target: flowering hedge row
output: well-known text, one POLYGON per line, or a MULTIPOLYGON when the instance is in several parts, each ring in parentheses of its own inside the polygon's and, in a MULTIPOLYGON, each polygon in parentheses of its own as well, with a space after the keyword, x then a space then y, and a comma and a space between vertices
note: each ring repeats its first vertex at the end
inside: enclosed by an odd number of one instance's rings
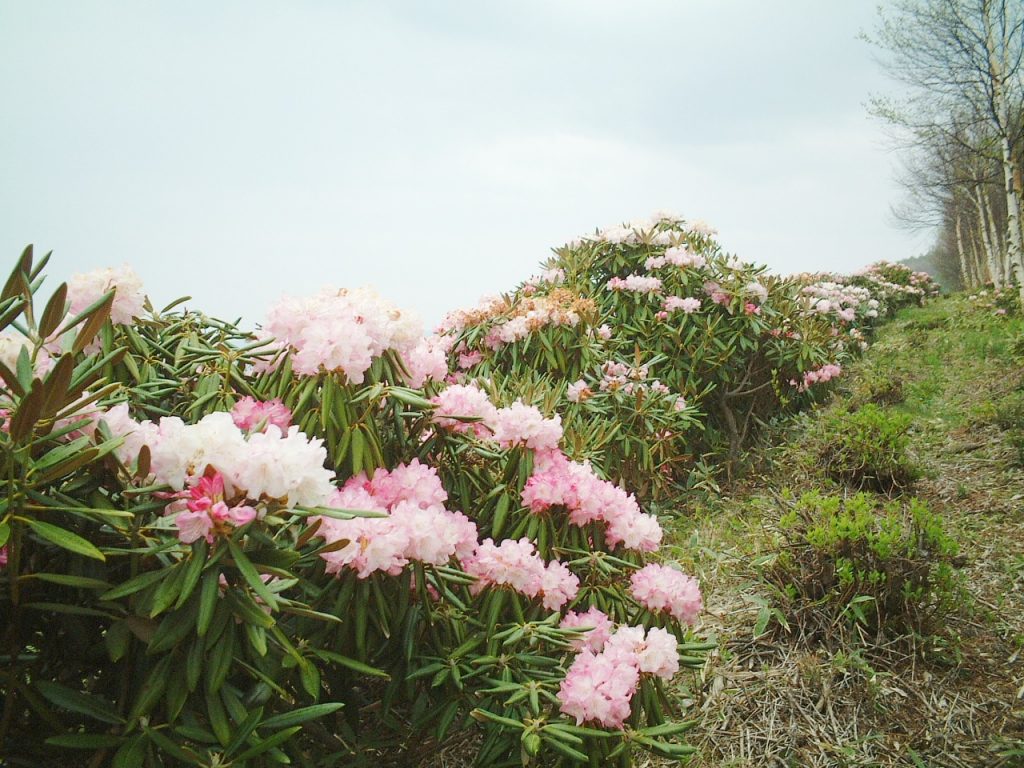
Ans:
POLYGON ((4 695, 0 740, 12 761, 102 765, 377 765, 405 749, 411 762, 458 730, 472 733, 480 764, 556 763, 627 764, 637 748, 676 758, 691 752, 681 737, 690 726, 665 686, 681 667, 701 666, 704 646, 691 632, 702 606, 697 582, 658 556, 663 530, 653 509, 723 443, 739 446, 751 422, 808 397, 859 349, 875 317, 912 294, 863 287, 825 277, 779 280, 723 254, 705 229, 662 215, 644 224, 608 230, 559 250, 544 276, 474 310, 451 314, 437 336, 423 338, 419 323, 369 290, 331 290, 274 305, 257 333, 172 305, 156 310, 129 268, 78 275, 42 302, 43 260, 26 249, 0 294, 0 444, 5 482, 0 511, 0 688, 4 695))
POLYGON ((482 764, 518 764, 536 759, 626 763, 636 747, 675 757, 689 752, 664 683, 684 665, 700 665, 702 647, 689 632, 702 604, 696 582, 672 566, 647 560, 661 542, 661 526, 629 493, 568 456, 560 418, 472 387, 444 389, 445 361, 434 340, 417 337, 416 323, 371 293, 335 291, 273 307, 260 335, 197 313, 150 306, 129 268, 77 277, 41 302, 42 268, 28 249, 0 294, 0 435, 5 483, 0 514, 3 709, 0 740, 13 764, 162 765, 379 764, 400 749, 424 748, 473 723, 482 764))
POLYGON ((883 261, 850 278, 822 274, 780 278, 722 251, 708 225, 660 212, 647 219, 597 231, 557 249, 543 272, 504 296, 488 297, 476 307, 448 314, 438 331, 459 379, 489 379, 497 388, 562 413, 568 432, 578 437, 577 455, 587 455, 602 472, 653 498, 671 498, 681 483, 705 476, 693 469, 734 461, 758 425, 813 398, 815 388, 837 376, 846 362, 862 352, 878 319, 937 290, 929 277, 883 261))

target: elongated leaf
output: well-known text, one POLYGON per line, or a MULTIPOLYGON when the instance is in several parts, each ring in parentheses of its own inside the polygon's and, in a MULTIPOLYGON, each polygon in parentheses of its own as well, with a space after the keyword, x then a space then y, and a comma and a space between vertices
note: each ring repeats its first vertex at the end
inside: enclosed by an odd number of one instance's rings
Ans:
POLYGON ((239 763, 257 756, 274 748, 290 739, 296 733, 301 730, 301 726, 296 726, 278 732, 238 755, 235 759, 239 763))
POLYGON ((263 720, 259 727, 271 731, 298 725, 311 720, 323 717, 339 710, 345 705, 340 702, 330 702, 299 708, 263 720))
POLYGON ((40 319, 38 330, 41 338, 46 339, 50 337, 59 325, 65 314, 68 290, 66 283, 61 283, 49 300, 40 319))
POLYGON ((50 542, 65 549, 94 559, 105 560, 105 556, 92 543, 78 535, 58 526, 38 520, 28 519, 26 521, 36 534, 50 542))
POLYGON ((35 688, 48 700, 60 708, 88 716, 96 720, 111 724, 120 724, 125 721, 116 711, 113 704, 99 697, 79 692, 53 682, 41 681, 35 684, 35 688))
POLYGON ((271 610, 276 610, 278 606, 278 600, 264 582, 253 564, 234 540, 228 539, 229 549, 236 566, 243 577, 256 594, 262 599, 271 610))

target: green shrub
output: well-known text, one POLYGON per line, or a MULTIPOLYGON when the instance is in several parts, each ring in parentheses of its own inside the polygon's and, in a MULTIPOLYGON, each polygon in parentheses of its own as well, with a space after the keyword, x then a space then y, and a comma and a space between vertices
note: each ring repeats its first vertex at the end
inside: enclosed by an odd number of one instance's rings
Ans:
POLYGON ((925 631, 952 608, 958 593, 958 577, 952 563, 958 552, 957 544, 944 530, 942 520, 921 501, 891 502, 879 507, 876 498, 863 492, 847 498, 813 492, 803 494, 780 519, 783 542, 768 576, 787 596, 795 625, 813 632, 843 623, 857 623, 871 630, 906 631, 925 631))
POLYGON ((819 453, 825 471, 834 478, 860 488, 868 488, 886 493, 900 491, 910 486, 919 475, 919 471, 908 454, 909 432, 912 419, 908 415, 885 409, 873 404, 868 404, 855 411, 842 409, 828 415, 822 422, 819 453))
POLYGON ((905 398, 904 383, 901 376, 872 370, 862 372, 861 376, 852 387, 851 398, 853 403, 860 405, 873 404, 885 406, 898 404, 904 402, 905 398))

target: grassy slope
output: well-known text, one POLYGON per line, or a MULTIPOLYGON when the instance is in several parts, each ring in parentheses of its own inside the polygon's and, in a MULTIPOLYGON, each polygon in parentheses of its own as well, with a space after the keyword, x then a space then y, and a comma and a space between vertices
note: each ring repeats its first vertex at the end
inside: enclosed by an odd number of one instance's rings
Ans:
POLYGON ((1024 759, 999 755, 1024 738, 1024 595, 1024 450, 1017 441, 1024 439, 1024 367, 1013 355, 1013 340, 1024 332, 1024 322, 975 307, 962 297, 907 311, 885 326, 866 358, 849 372, 831 404, 801 417, 783 432, 769 436, 745 482, 675 526, 673 552, 702 578, 707 607, 704 629, 718 636, 720 649, 689 697, 700 724, 690 737, 702 750, 692 765, 702 767, 805 766, 987 766, 1024 764, 1024 759), (810 437, 823 413, 838 406, 860 404, 879 394, 914 418, 912 450, 925 473, 911 491, 941 513, 961 546, 964 582, 969 594, 961 611, 932 636, 924 638, 869 638, 838 631, 824 643, 782 628, 774 616, 757 638, 753 631, 778 600, 759 575, 756 559, 773 551, 780 490, 842 489, 822 476, 810 437))

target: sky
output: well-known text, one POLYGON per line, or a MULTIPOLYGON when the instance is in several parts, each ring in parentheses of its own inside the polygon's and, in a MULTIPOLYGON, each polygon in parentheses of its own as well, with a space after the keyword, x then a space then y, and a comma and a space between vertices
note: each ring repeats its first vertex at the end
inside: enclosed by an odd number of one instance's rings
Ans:
POLYGON ((897 228, 889 210, 901 195, 893 179, 897 163, 883 126, 866 114, 868 95, 892 90, 858 32, 874 25, 876 0, 452 0, 139 2, 0 0, 0 252, 10 265, 27 242, 54 253, 49 279, 127 262, 139 273, 157 307, 185 294, 210 315, 256 323, 280 294, 304 295, 323 286, 369 286, 434 325, 446 311, 513 287, 535 271, 553 247, 583 233, 666 208, 715 225, 724 249, 781 272, 854 269, 881 258, 897 260, 925 251, 928 241, 897 228))

